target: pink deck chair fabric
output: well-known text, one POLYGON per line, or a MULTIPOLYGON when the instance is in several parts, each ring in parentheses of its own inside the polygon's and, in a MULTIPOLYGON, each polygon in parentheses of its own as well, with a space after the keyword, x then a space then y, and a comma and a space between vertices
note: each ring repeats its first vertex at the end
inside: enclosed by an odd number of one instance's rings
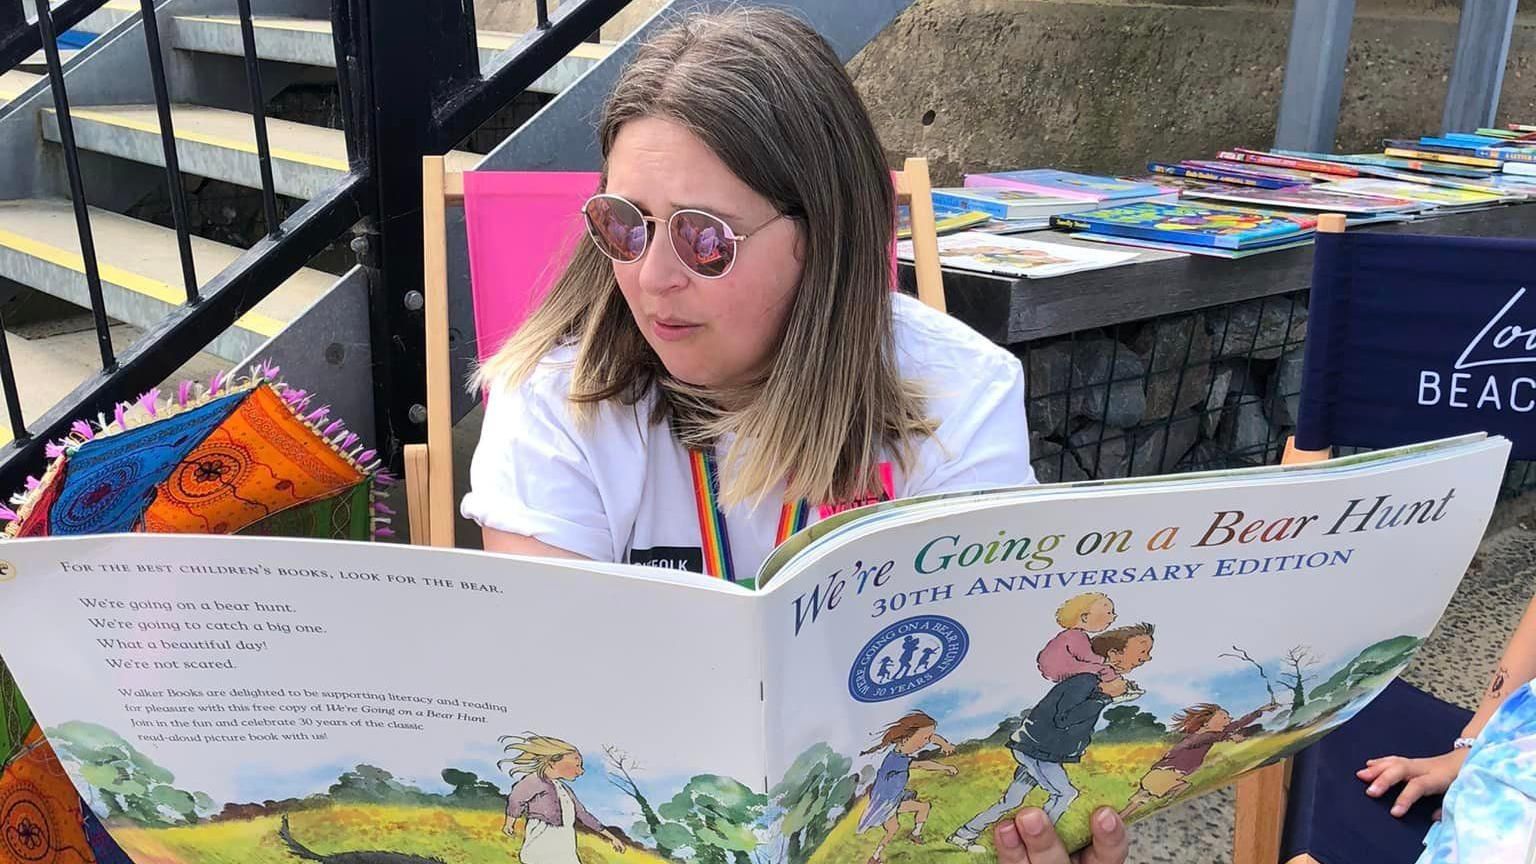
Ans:
MULTIPOLYGON (((477 352, 481 362, 489 358, 518 328, 559 275, 577 242, 585 242, 580 206, 597 188, 601 176, 595 172, 510 172, 474 171, 465 173, 464 196, 477 352)), ((897 264, 894 244, 891 250, 891 285, 895 289, 897 264)))
POLYGON ((464 200, 478 357, 483 361, 489 358, 526 318, 559 275, 577 242, 583 242, 584 228, 580 211, 582 203, 596 191, 601 176, 595 172, 473 172, 465 172, 464 200))

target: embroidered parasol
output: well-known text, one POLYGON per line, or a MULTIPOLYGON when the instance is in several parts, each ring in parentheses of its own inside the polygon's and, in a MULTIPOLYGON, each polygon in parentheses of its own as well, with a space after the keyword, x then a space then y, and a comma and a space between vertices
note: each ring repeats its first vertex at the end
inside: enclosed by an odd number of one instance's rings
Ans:
MULTIPOLYGON (((278 368, 263 363, 239 381, 216 375, 205 387, 186 381, 168 396, 155 391, 117 407, 112 416, 74 422, 69 438, 48 445, 49 465, 41 478, 28 478, 26 489, 0 510, 6 538, 133 532, 274 535, 362 541, 389 536, 391 510, 378 498, 395 480, 379 468, 378 456, 311 394, 278 380, 278 368)), ((0 862, 130 864, 79 797, 0 658, 0 862)))

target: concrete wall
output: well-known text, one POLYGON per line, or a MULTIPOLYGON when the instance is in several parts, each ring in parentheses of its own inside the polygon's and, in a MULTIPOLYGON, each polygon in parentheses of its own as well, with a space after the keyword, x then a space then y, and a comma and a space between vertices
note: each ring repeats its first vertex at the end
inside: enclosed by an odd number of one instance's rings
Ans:
MULTIPOLYGON (((1198 158, 1232 146, 1268 146, 1272 141, 1283 79, 1291 10, 1290 2, 1200 0, 1154 3, 1119 0, 919 0, 849 65, 894 161, 909 155, 927 155, 939 183, 955 182, 963 172, 1015 167, 1048 166, 1139 173, 1149 159, 1198 158)), ((1455 43, 1459 4, 1450 0, 1358 0, 1336 144, 1344 150, 1375 149, 1382 137, 1405 137, 1438 131, 1455 43)), ((1499 116, 1513 122, 1536 122, 1536 7, 1526 3, 1512 39, 1499 116)))

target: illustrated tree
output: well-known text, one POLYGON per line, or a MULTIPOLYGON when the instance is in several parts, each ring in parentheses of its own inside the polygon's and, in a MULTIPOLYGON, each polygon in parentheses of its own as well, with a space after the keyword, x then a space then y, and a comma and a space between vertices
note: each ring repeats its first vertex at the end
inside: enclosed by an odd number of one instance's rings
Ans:
POLYGON ((609 767, 609 782, 637 803, 644 821, 634 825, 631 830, 639 837, 651 839, 659 855, 671 859, 676 857, 674 850, 664 839, 670 832, 662 832, 662 820, 650 802, 642 792, 632 773, 641 770, 637 762, 621 749, 607 745, 604 749, 609 767))
POLYGON ((1094 741, 1109 742, 1122 742, 1156 740, 1166 735, 1168 731, 1166 727, 1155 715, 1131 705, 1121 705, 1106 710, 1103 715, 1108 725, 1094 736, 1094 741))
POLYGON ((774 807, 782 813, 782 833, 787 839, 787 861, 791 864, 805 864, 811 854, 829 834, 836 818, 845 810, 856 788, 857 778, 850 773, 851 760, 838 754, 825 744, 817 744, 800 755, 771 794, 774 807))
POLYGON ((480 779, 475 773, 447 767, 441 772, 442 780, 454 789, 444 797, 444 802, 449 806, 467 809, 490 810, 500 809, 506 802, 506 797, 496 785, 488 781, 480 779))
POLYGON ((418 805, 430 803, 434 797, 414 787, 401 783, 388 771, 371 765, 359 764, 351 771, 343 773, 328 791, 331 798, 338 803, 362 803, 418 805))
POLYGON ((716 775, 697 775, 676 795, 657 809, 662 821, 652 833, 658 845, 673 850, 689 849, 694 864, 750 864, 752 854, 762 842, 757 830, 769 798, 733 779, 716 775))
POLYGON ((49 739, 61 756, 79 763, 81 777, 92 786, 109 819, 122 818, 145 827, 165 827, 182 824, 198 824, 204 814, 212 813, 217 806, 206 794, 178 789, 174 785, 174 776, 109 729, 95 724, 72 721, 48 730, 49 739))
POLYGON ((1310 652, 1308 646, 1295 646, 1288 652, 1284 661, 1287 669, 1276 677, 1292 694, 1291 710, 1294 715, 1306 705, 1306 685, 1316 677, 1308 671, 1315 668, 1319 661, 1310 652))
POLYGON ((1278 703, 1278 699, 1271 681, 1264 667, 1260 664, 1245 650, 1233 644, 1231 653, 1221 653, 1218 657, 1229 657, 1242 660, 1255 667, 1264 684, 1272 702, 1278 703))

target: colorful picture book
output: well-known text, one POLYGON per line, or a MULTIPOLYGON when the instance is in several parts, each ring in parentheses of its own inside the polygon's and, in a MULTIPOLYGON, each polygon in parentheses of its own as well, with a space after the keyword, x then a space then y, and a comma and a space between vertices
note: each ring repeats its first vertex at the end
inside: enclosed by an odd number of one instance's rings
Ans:
POLYGON ((1187 204, 1163 204, 1144 203, 1121 207, 1114 207, 1053 218, 1056 227, 1098 234, 1136 238, 1195 246, 1205 246, 1236 250, 1292 241, 1309 236, 1315 228, 1316 219, 1242 208, 1187 204))
POLYGON ((1147 167, 1152 173, 1214 183, 1223 183, 1241 186, 1273 189, 1293 185, 1297 182, 1287 178, 1272 177, 1244 171, 1234 168, 1219 168, 1212 166, 1150 162, 1147 167))
POLYGON ((1273 168, 1286 168, 1316 174, 1350 176, 1358 176, 1358 169, 1344 164, 1322 160, 1283 156, 1267 152, 1239 148, 1232 151, 1223 151, 1218 154, 1219 159, 1233 162, 1257 165, 1273 168))
MULTIPOLYGON (((1176 252, 1188 255, 1235 260, 1312 245, 1315 235, 1309 233, 1300 239, 1288 240, 1242 249, 1234 249, 1178 243, 1106 234, 1096 234, 1084 232, 1071 235, 1075 238, 1108 245, 1166 252, 1176 252)), ((1389 221, 1401 221, 1402 217, 1395 217, 1389 221)), ((1347 224, 1359 224, 1352 221, 1347 224)))
POLYGON ((947 209, 965 209, 984 212, 995 219, 1010 220, 1045 217, 1061 213, 1067 213, 1094 208, 1094 202, 1003 187, 953 187, 935 189, 931 192, 935 206, 947 209))
POLYGON ((1425 209, 1426 205, 1420 202, 1399 198, 1341 194, 1314 187, 1293 186, 1277 189, 1258 189, 1240 188, 1224 185, 1212 185, 1183 191, 1183 196, 1188 199, 1213 200, 1253 205, 1365 215, 1410 212, 1425 209))
MULTIPOLYGON (((1132 263, 1137 257, 1134 253, 1103 251, 986 233, 968 231, 941 237, 938 241, 940 265, 946 267, 1014 277, 1044 278, 1132 263)), ((898 242, 897 256, 904 260, 913 260, 911 241, 898 242)))
POLYGON ((1499 160, 1465 155, 1447 150, 1431 149, 1420 146, 1414 147, 1391 146, 1384 148, 1384 154, 1391 157, 1432 162, 1441 162, 1481 168, 1498 168, 1501 164, 1499 160))
POLYGON ((1360 166, 1369 166, 1452 176, 1472 179, 1490 176, 1494 171, 1488 168, 1475 168, 1421 160, 1396 158, 1378 154, 1323 154, 1307 151, 1277 150, 1276 152, 1286 155, 1295 155, 1334 160, 1346 164, 1360 166))
POLYGON ((1350 178, 1319 185, 1321 191, 1374 196, 1389 196, 1441 207, 1457 208, 1488 206, 1509 200, 1499 194, 1461 189, 1457 189, 1375 178, 1350 178))
POLYGON ((1154 198, 1167 195, 1167 190, 1154 185, 1114 178, 1089 175, 1051 169, 1031 169, 983 174, 967 174, 963 185, 970 187, 994 188, 998 187, 1018 189, 1044 195, 1101 202, 1154 198))
MULTIPOLYGON (((939 209, 935 207, 935 233, 940 235, 955 232, 984 224, 992 218, 988 214, 980 211, 939 209)), ((910 205, 898 205, 896 235, 899 240, 912 237, 910 205)))
POLYGON ((1024 802, 1042 802, 1072 849, 1085 844, 1089 813, 1107 804, 1136 822, 1313 743, 1357 713, 1404 669, 1441 617, 1488 527, 1511 448, 1505 439, 1476 436, 1304 465, 954 494, 850 510, 793 535, 766 562, 752 587, 659 567, 503 556, 449 549, 289 539, 137 534, 9 541, 0 583, 0 650, 75 786, 127 854, 142 862, 443 861, 747 861, 765 864, 862 864, 882 854, 909 861, 992 851, 991 826, 1024 802))

